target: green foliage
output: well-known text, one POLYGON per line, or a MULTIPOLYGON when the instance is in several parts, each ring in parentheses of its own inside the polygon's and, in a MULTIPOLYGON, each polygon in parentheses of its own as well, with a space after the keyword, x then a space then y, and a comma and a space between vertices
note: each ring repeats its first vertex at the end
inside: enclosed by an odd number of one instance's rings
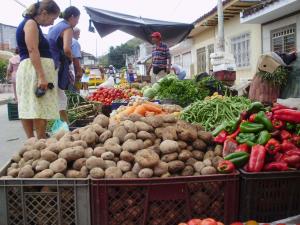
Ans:
POLYGON ((263 80, 266 80, 271 82, 275 85, 280 87, 286 85, 288 76, 288 71, 285 67, 281 66, 280 65, 272 74, 264 71, 260 71, 256 74, 260 76, 261 76, 263 80))
POLYGON ((115 66, 115 68, 119 69, 123 67, 125 64, 125 56, 128 55, 133 55, 135 52, 135 47, 131 46, 126 43, 116 47, 110 47, 110 49, 108 55, 108 63, 115 66))
POLYGON ((0 59, 0 83, 3 83, 6 77, 6 73, 8 64, 7 60, 0 59))

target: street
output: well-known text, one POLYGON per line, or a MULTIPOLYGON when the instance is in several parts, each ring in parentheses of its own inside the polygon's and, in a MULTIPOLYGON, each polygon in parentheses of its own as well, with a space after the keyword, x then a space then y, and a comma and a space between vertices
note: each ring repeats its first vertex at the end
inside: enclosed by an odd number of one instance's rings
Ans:
POLYGON ((7 106, 8 105, 4 104, 0 106, 0 122, 1 126, 0 139, 0 168, 2 168, 9 160, 13 154, 19 150, 22 145, 22 144, 26 138, 20 120, 14 121, 10 121, 8 120, 7 111, 7 106))

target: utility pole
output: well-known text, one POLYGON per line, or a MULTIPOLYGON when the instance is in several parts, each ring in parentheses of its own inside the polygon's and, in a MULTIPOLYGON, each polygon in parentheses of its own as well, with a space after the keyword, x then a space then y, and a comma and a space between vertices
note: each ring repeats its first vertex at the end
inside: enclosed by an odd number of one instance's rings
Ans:
POLYGON ((217 45, 218 51, 223 52, 225 51, 225 47, 224 32, 224 20, 223 5, 222 0, 218 0, 218 7, 217 5, 218 13, 218 40, 217 45))

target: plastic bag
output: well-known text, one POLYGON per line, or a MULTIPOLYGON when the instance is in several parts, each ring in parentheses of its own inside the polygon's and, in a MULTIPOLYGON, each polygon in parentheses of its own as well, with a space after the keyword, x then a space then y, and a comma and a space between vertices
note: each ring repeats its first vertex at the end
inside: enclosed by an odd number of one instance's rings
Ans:
POLYGON ((53 135, 61 131, 69 132, 67 131, 69 131, 69 127, 67 123, 59 119, 55 120, 51 128, 51 134, 53 135))
POLYGON ((110 77, 103 83, 98 86, 98 88, 102 87, 107 88, 113 88, 115 84, 114 79, 112 76, 110 77))

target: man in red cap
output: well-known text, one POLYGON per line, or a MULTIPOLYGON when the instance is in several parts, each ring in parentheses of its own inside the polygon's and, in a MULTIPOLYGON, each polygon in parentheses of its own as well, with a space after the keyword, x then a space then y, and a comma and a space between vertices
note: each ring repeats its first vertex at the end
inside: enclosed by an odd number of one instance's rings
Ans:
POLYGON ((151 34, 152 41, 154 44, 152 52, 152 62, 148 69, 147 74, 150 75, 150 72, 153 67, 153 74, 151 77, 151 83, 154 83, 161 78, 170 73, 171 63, 171 59, 169 49, 167 45, 161 41, 161 35, 159 32, 155 32, 151 34))

